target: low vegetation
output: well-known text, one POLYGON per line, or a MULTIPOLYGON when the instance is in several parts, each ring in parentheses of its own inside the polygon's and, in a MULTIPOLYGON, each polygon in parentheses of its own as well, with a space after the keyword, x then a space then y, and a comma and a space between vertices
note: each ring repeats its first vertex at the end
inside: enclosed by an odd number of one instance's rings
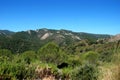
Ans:
MULTIPOLYGON (((35 46, 33 46, 28 49, 28 48, 30 44, 29 43, 25 43, 24 45, 24 40, 20 40, 20 42, 18 41, 19 44, 23 43, 24 47, 21 46, 17 47, 18 45, 16 39, 15 42, 17 50, 16 48, 15 50, 15 44, 14 47, 5 48, 6 45, 5 44, 3 49, 3 47, 0 47, 0 80, 24 80, 22 79, 31 80, 37 79, 44 80, 90 80, 120 80, 120 45, 119 41, 114 42, 100 41, 82 40, 75 42, 72 43, 66 46, 67 45, 62 45, 58 44, 55 42, 47 42, 42 46, 40 47, 39 45, 39 49, 35 49, 35 46)), ((13 45, 8 45, 10 46, 12 46, 13 45)))

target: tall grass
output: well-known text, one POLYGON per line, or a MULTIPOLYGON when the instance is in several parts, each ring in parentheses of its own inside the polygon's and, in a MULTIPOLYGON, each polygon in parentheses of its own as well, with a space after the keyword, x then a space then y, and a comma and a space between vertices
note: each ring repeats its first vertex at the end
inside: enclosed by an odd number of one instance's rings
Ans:
POLYGON ((101 70, 100 71, 101 75, 100 75, 98 80, 120 80, 120 65, 106 65, 108 66, 104 66, 100 68, 101 70))
POLYGON ((100 67, 98 68, 100 68, 99 73, 100 71, 100 75, 98 80, 120 80, 120 53, 117 53, 113 55, 112 60, 110 63, 106 63, 100 67))

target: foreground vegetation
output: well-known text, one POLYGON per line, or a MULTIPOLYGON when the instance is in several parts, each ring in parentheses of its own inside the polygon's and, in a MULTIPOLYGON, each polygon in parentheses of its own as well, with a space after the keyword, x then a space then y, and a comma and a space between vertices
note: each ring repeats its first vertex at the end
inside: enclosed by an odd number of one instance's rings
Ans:
POLYGON ((119 41, 113 42, 105 42, 101 41, 91 42, 87 40, 81 40, 80 42, 76 42, 71 44, 68 46, 60 46, 53 42, 50 42, 41 47, 39 50, 35 51, 31 51, 31 50, 20 53, 14 53, 12 52, 8 49, 0 49, 0 80, 20 80, 25 79, 29 80, 38 79, 45 79, 56 80, 54 79, 71 80, 120 80, 120 45, 119 41))

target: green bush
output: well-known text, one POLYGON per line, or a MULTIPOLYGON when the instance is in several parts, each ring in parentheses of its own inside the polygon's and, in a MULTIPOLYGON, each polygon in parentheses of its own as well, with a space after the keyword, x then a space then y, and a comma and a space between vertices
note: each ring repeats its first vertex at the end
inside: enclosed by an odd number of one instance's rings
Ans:
POLYGON ((34 77, 35 73, 35 68, 33 67, 28 67, 30 66, 26 67, 25 65, 21 64, 13 64, 8 63, 0 65, 0 75, 1 75, 3 80, 5 80, 9 78, 9 80, 12 79, 10 80, 15 79, 21 80, 24 79, 30 79, 34 77))
POLYGON ((97 80, 98 75, 98 71, 96 67, 97 66, 91 65, 86 64, 86 65, 81 66, 74 69, 71 75, 72 80, 97 80))
POLYGON ((44 46, 38 51, 38 55, 39 55, 41 61, 49 63, 53 63, 58 64, 63 62, 64 60, 65 62, 66 57, 67 57, 63 51, 59 48, 60 47, 55 44, 56 43, 51 42, 49 43, 44 46))
POLYGON ((90 64, 96 64, 98 61, 99 54, 93 51, 88 51, 90 52, 85 53, 82 55, 85 62, 88 62, 90 64))
POLYGON ((103 62, 111 62, 113 56, 113 52, 107 51, 103 51, 105 52, 100 53, 99 60, 103 62))
POLYGON ((12 59, 13 55, 10 50, 6 49, 0 49, 0 57, 8 57, 10 61, 12 59))
POLYGON ((37 60, 37 56, 35 52, 33 51, 27 51, 21 54, 21 58, 23 59, 26 64, 29 64, 33 61, 37 60))

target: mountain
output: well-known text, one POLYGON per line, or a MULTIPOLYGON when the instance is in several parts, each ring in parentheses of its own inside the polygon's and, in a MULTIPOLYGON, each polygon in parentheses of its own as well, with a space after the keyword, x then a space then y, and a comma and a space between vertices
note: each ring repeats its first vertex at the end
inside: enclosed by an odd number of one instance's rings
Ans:
POLYGON ((11 35, 15 33, 15 32, 7 30, 0 30, 0 35, 11 35))
POLYGON ((79 32, 73 32, 68 30, 60 29, 62 30, 57 30, 42 28, 44 29, 30 30, 26 31, 18 32, 11 36, 14 38, 17 38, 26 40, 31 41, 40 42, 44 43, 52 41, 57 43, 58 44, 62 44, 67 45, 72 43, 78 41, 86 39, 91 41, 95 41, 99 39, 110 38, 110 35, 94 34, 79 32))
POLYGON ((70 45, 75 42, 78 42, 82 40, 88 40, 92 42, 96 42, 99 39, 103 39, 110 38, 110 35, 98 34, 85 33, 81 32, 75 32, 67 30, 62 29, 60 30, 56 30, 43 28, 43 29, 32 30, 17 32, 13 32, 6 30, 0 30, 0 34, 5 34, 1 37, 0 38, 0 48, 10 49, 11 51, 19 53, 27 50, 36 50, 38 49, 45 44, 49 42, 54 42, 58 44, 60 46, 66 46, 70 45))
POLYGON ((120 40, 120 34, 118 34, 114 36, 111 36, 109 40, 110 42, 114 42, 120 40))

